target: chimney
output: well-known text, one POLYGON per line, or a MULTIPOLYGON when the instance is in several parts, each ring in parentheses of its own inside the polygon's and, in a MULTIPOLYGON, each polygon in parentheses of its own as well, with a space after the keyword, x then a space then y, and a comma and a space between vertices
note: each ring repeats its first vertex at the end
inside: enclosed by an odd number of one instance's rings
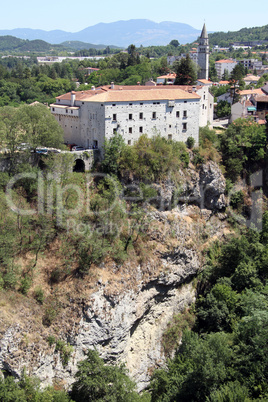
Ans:
POLYGON ((71 94, 71 106, 74 106, 75 104, 75 99, 76 95, 75 91, 72 91, 71 94))
POLYGON ((114 89, 114 82, 111 82, 111 89, 114 89))

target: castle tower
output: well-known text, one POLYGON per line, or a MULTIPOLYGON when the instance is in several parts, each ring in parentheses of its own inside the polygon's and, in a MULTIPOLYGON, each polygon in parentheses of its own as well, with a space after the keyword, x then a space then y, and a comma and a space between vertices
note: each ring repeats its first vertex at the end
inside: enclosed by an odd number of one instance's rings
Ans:
POLYGON ((207 79, 208 81, 209 65, 209 43, 208 36, 205 24, 204 23, 203 27, 199 42, 198 49, 198 64, 200 68, 200 70, 198 74, 198 78, 201 79, 207 79))

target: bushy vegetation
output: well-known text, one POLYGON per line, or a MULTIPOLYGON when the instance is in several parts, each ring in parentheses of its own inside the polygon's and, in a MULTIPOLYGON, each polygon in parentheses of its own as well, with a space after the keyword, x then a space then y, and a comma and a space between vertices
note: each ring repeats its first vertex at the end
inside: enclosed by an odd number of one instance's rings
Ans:
POLYGON ((185 331, 175 356, 168 364, 166 369, 156 370, 151 381, 152 401, 211 401, 266 400, 268 396, 267 378, 268 368, 267 354, 268 350, 267 274, 267 213, 265 213, 263 229, 261 233, 249 230, 237 237, 232 237, 224 244, 215 243, 209 251, 207 265, 201 276, 199 286, 199 295, 195 308, 195 314, 197 321, 193 331, 185 331))
POLYGON ((187 167, 189 163, 189 154, 184 143, 166 139, 159 134, 157 134, 150 138, 145 134, 139 137, 135 144, 131 146, 123 147, 118 162, 121 175, 126 171, 133 174, 138 178, 149 183, 165 179, 168 177, 175 177, 179 169, 187 167))

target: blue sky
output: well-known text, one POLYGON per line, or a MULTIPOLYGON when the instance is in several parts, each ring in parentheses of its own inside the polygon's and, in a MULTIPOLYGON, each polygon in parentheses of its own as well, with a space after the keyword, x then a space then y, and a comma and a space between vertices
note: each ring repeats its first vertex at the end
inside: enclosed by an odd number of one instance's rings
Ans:
POLYGON ((4 1, 1 5, 0 24, 0 29, 28 28, 48 30, 58 29, 70 32, 76 32, 100 22, 110 22, 141 18, 149 19, 156 22, 167 21, 186 23, 197 29, 201 29, 205 20, 208 31, 234 31, 246 27, 262 26, 268 24, 268 0, 260 0, 256 3, 248 0, 227 0, 223 1, 211 0, 171 0, 163 2, 148 0, 113 0, 102 0, 98 1, 82 0, 76 1, 72 0, 47 0, 43 1, 29 0, 4 1))

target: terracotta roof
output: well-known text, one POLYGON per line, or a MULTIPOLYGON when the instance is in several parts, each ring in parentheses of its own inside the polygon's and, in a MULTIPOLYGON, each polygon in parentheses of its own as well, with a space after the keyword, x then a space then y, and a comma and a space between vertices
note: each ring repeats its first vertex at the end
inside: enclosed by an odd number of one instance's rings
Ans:
POLYGON ((261 96, 262 95, 258 96, 255 98, 257 102, 267 102, 268 104, 268 96, 263 95, 261 96))
POLYGON ((236 61, 229 59, 225 60, 227 59, 221 59, 223 60, 219 60, 215 62, 215 64, 218 63, 236 63, 236 61))
POLYGON ((230 82, 226 80, 222 80, 218 82, 220 83, 218 84, 228 85, 229 83, 230 82))
POLYGON ((171 73, 169 74, 156 77, 159 79, 161 78, 166 79, 171 78, 175 79, 177 75, 175 73, 171 73))
POLYGON ((251 75, 253 74, 248 74, 248 76, 247 74, 245 78, 244 76, 244 80, 257 80, 257 81, 261 78, 259 76, 251 75))
MULTIPOLYGON (((76 100, 82 101, 103 102, 134 101, 145 100, 163 100, 186 99, 199 99, 200 97, 194 90, 192 86, 154 86, 121 86, 115 85, 113 90, 109 85, 92 90, 75 92, 76 96, 76 100)), ((57 100, 66 100, 70 101, 71 97, 71 93, 70 92, 57 97, 57 100)), ((198 90, 201 86, 194 87, 198 90)), ((57 103, 58 105, 62 103, 57 103)))
POLYGON ((244 90, 239 91, 239 95, 241 96, 246 95, 255 95, 255 94, 259 95, 263 95, 263 92, 261 88, 256 88, 258 89, 244 90))
POLYGON ((261 125, 265 125, 266 124, 266 120, 264 120, 260 119, 256 122, 261 125))
POLYGON ((144 89, 139 91, 135 90, 111 90, 92 97, 87 98, 89 102, 124 102, 135 101, 158 100, 163 100, 186 99, 198 99, 201 97, 195 93, 191 93, 184 91, 180 89, 172 90, 174 89, 167 90, 159 87, 153 91, 144 89))
POLYGON ((213 83, 209 80, 205 79, 199 79, 196 81, 201 82, 207 84, 211 84, 213 83))

